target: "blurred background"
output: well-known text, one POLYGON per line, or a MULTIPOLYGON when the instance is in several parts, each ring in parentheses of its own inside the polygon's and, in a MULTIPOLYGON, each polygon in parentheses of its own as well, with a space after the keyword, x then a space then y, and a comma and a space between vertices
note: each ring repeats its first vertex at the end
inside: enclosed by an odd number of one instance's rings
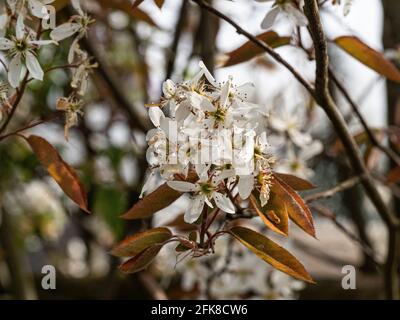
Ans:
MULTIPOLYGON (((281 170, 303 175, 317 185, 319 191, 331 188, 348 176, 348 165, 336 143, 336 137, 328 120, 289 73, 265 55, 231 67, 219 67, 224 55, 247 42, 233 28, 186 0, 145 1, 133 11, 129 0, 97 1, 81 1, 86 11, 96 20, 82 44, 99 66, 91 72, 89 89, 85 97, 84 115, 78 125, 71 130, 69 142, 64 140, 63 117, 56 110, 56 99, 68 95, 70 74, 68 70, 55 70, 47 74, 43 82, 32 81, 9 130, 18 128, 30 121, 56 115, 56 119, 28 131, 45 138, 55 146, 65 160, 76 169, 88 193, 90 215, 83 212, 67 198, 59 187, 38 163, 27 144, 17 137, 0 142, 0 299, 136 299, 187 298, 284 299, 346 299, 365 298, 378 299, 383 297, 383 283, 375 264, 383 261, 387 244, 385 228, 371 205, 356 186, 320 203, 330 211, 314 212, 318 240, 312 239, 294 226, 290 240, 270 234, 298 257, 316 281, 317 285, 305 285, 273 270, 256 257, 227 239, 218 242, 217 255, 207 258, 178 260, 173 248, 166 247, 151 267, 136 275, 122 274, 117 268, 120 261, 109 254, 111 247, 125 236, 148 226, 171 225, 179 231, 189 227, 179 220, 188 202, 183 197, 170 207, 156 214, 151 221, 125 221, 119 217, 138 200, 146 173, 146 131, 151 127, 144 104, 160 101, 162 82, 169 78, 178 82, 191 77, 198 71, 198 62, 202 59, 218 80, 225 80, 231 74, 236 84, 254 82, 256 90, 250 100, 263 106, 265 110, 325 146, 318 154, 307 155, 297 150, 295 156, 286 146, 281 134, 271 134, 271 140, 283 164, 281 170), (54 265, 57 271, 57 290, 43 290, 41 286, 43 265, 54 265), (357 271, 357 290, 342 290, 342 267, 353 264, 357 271)), ((321 12, 328 39, 344 35, 355 35, 375 49, 386 52, 387 56, 400 66, 400 2, 395 0, 354 0, 350 13, 344 17, 342 7, 326 0, 321 12)), ((330 49, 332 64, 339 79, 357 102, 371 127, 378 131, 389 126, 397 126, 400 120, 396 112, 400 95, 400 89, 332 45, 330 49)), ((215 0, 211 3, 253 34, 265 32, 259 27, 271 4, 250 0, 215 0)), ((311 82, 314 76, 314 64, 301 49, 293 45, 276 49, 311 82)), ((65 63, 69 45, 68 41, 62 45, 41 48, 39 57, 41 64, 48 67, 65 63)), ((391 165, 380 153, 373 152, 365 145, 370 167, 377 176, 385 176, 391 165)), ((360 134, 362 130, 342 96, 331 88, 354 134, 360 134)), ((398 187, 382 178, 379 187, 386 199, 398 208, 398 187)), ((280 35, 298 37, 295 27, 282 17, 273 28, 280 35)), ((57 24, 64 22, 71 14, 68 4, 57 13, 57 24)), ((302 42, 310 47, 310 40, 304 32, 302 42)), ((5 70, 0 68, 0 77, 5 78, 5 70)), ((389 135, 382 133, 382 141, 389 135)))

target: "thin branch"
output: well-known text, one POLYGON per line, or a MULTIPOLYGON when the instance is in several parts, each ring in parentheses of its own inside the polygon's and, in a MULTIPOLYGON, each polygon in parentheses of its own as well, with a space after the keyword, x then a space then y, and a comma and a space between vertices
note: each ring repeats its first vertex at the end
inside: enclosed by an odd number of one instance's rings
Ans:
POLYGON ((304 77, 291 65, 279 54, 271 47, 263 41, 257 38, 253 35, 241 27, 229 17, 216 9, 207 3, 203 0, 191 0, 201 7, 205 9, 229 23, 229 24, 235 28, 237 33, 242 35, 264 50, 266 52, 273 58, 291 72, 293 75, 304 87, 311 95, 314 95, 314 89, 304 77))
POLYGON ((373 145, 384 153, 398 166, 400 166, 400 159, 398 155, 391 149, 386 147, 380 143, 372 131, 369 127, 364 117, 361 113, 359 108, 354 100, 353 100, 348 92, 341 82, 340 82, 331 69, 329 69, 329 74, 333 82, 339 90, 343 95, 360 121, 370 141, 373 145))
POLYGON ((147 291, 148 291, 154 300, 168 300, 168 298, 165 292, 156 281, 150 273, 144 271, 140 273, 139 272, 138 278, 147 291))
POLYGON ((359 183, 361 179, 358 175, 342 182, 338 185, 330 189, 318 193, 312 194, 304 198, 304 200, 308 203, 309 203, 322 199, 326 199, 331 197, 337 194, 353 187, 359 183))
POLYGON ((343 233, 351 240, 355 242, 360 245, 363 251, 371 260, 378 268, 382 268, 382 265, 378 262, 376 261, 374 252, 372 248, 367 244, 361 240, 358 236, 354 234, 346 227, 338 221, 336 215, 327 208, 321 205, 317 204, 313 204, 310 209, 314 209, 317 213, 326 218, 327 218, 332 221, 339 230, 343 233))

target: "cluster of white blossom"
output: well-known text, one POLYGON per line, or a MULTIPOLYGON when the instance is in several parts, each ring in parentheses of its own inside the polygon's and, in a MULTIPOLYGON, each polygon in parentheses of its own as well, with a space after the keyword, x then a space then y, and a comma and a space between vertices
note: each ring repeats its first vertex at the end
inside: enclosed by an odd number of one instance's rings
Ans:
POLYGON ((217 299, 251 299, 264 300, 287 299, 296 299, 300 290, 304 288, 304 283, 265 265, 265 262, 237 242, 230 242, 230 238, 221 236, 216 243, 214 255, 199 258, 185 257, 186 253, 182 253, 177 259, 173 245, 167 246, 159 254, 155 263, 155 274, 161 276, 161 284, 168 288, 173 277, 178 273, 181 278, 180 284, 183 292, 195 294, 189 298, 204 299, 210 298, 217 299))
POLYGON ((143 188, 143 192, 148 192, 153 179, 159 174, 165 179, 170 187, 181 192, 190 193, 193 200, 185 216, 185 222, 194 223, 201 214, 205 204, 211 208, 215 205, 224 212, 233 214, 236 210, 231 198, 239 194, 242 199, 247 199, 255 188, 259 191, 260 203, 264 206, 268 201, 271 181, 272 167, 274 160, 271 156, 265 130, 265 113, 261 107, 248 101, 248 96, 253 85, 249 83, 239 86, 234 86, 230 77, 225 83, 217 83, 201 61, 201 70, 191 81, 175 84, 169 79, 163 85, 164 96, 159 106, 149 106, 149 116, 156 128, 148 132, 147 137, 148 144, 147 159, 151 167, 151 172, 143 188), (191 172, 196 172, 199 179, 195 184, 187 179, 191 172))
POLYGON ((0 91, 1 106, 0 113, 0 121, 9 106, 8 87, 18 89, 21 85, 21 81, 26 82, 32 78, 43 82, 44 72, 38 58, 40 46, 57 45, 61 41, 74 36, 68 55, 68 64, 74 71, 71 84, 73 91, 69 97, 61 98, 56 108, 66 113, 66 122, 65 129, 67 138, 69 128, 77 124, 78 117, 82 112, 80 108, 82 104, 80 98, 87 92, 89 72, 98 65, 93 64, 88 54, 80 48, 79 41, 87 34, 88 26, 94 21, 82 10, 79 0, 71 0, 71 4, 77 14, 70 17, 69 21, 58 26, 50 32, 50 39, 43 39, 46 33, 42 32, 41 20, 51 19, 48 6, 55 0, 7 0, 4 11, 0 16, 0 50, 6 53, 5 58, 9 61, 3 61, 3 57, 0 57, 1 63, 7 75, 7 84, 2 80, 0 91), (32 28, 37 25, 36 31, 32 28))

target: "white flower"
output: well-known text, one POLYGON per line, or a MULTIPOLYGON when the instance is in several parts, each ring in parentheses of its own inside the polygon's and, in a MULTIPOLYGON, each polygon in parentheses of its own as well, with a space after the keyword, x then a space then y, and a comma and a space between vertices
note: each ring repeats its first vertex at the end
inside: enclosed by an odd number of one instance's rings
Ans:
POLYGON ((36 57, 36 49, 41 46, 55 43, 54 41, 42 40, 32 40, 34 33, 25 27, 22 14, 18 18, 16 26, 16 35, 10 39, 4 38, 0 38, 0 50, 7 51, 9 52, 12 58, 9 67, 8 77, 10 85, 16 89, 19 85, 20 80, 23 70, 23 65, 25 65, 31 76, 35 79, 42 81, 43 79, 44 73, 36 57))
POLYGON ((54 40, 58 42, 70 37, 76 34, 76 37, 73 42, 70 49, 68 57, 68 62, 72 63, 75 57, 75 53, 79 51, 79 42, 82 38, 86 36, 88 29, 89 25, 95 21, 82 10, 79 0, 71 0, 72 5, 78 14, 71 17, 69 22, 63 24, 57 27, 50 33, 50 37, 54 40))
POLYGON ((172 188, 180 192, 189 192, 193 194, 192 202, 185 214, 185 221, 189 223, 193 223, 200 217, 205 203, 210 207, 213 208, 212 199, 218 208, 227 213, 235 214, 235 208, 231 200, 225 195, 219 192, 220 184, 225 179, 233 174, 232 172, 223 172, 210 180, 208 175, 203 175, 198 182, 194 184, 186 181, 168 181, 167 184, 172 188))
POLYGON ((28 7, 30 12, 32 13, 32 15, 38 18, 43 18, 48 14, 46 6, 54 2, 54 0, 7 0, 8 7, 10 8, 13 15, 17 13, 17 12, 21 14, 23 9, 24 9, 24 6, 28 7))
POLYGON ((289 173, 306 179, 312 177, 314 173, 312 169, 307 166, 307 161, 319 154, 323 151, 323 146, 321 142, 316 140, 311 143, 302 147, 299 151, 295 152, 294 148, 290 147, 287 153, 286 158, 282 160, 277 168, 278 171, 285 173, 289 173))
POLYGON ((279 133, 287 134, 288 138, 295 144, 300 147, 311 143, 312 139, 311 135, 307 133, 301 132, 302 125, 299 117, 295 113, 290 114, 286 114, 281 117, 276 114, 272 113, 268 118, 268 122, 271 128, 279 133))
MULTIPOLYGON (((273 25, 276 19, 279 14, 285 14, 295 25, 300 26, 308 26, 308 21, 306 17, 302 11, 297 7, 296 1, 292 0, 255 0, 258 2, 267 2, 274 1, 272 8, 267 14, 261 24, 262 29, 270 29, 273 25)), ((301 7, 301 5, 298 6, 301 7)))

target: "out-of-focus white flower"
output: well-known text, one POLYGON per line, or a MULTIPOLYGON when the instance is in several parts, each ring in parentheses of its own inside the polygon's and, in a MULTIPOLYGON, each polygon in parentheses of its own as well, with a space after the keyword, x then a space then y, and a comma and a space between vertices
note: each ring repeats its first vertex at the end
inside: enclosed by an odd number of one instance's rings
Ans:
POLYGON ((305 146, 296 152, 293 147, 290 147, 286 157, 280 162, 276 169, 281 172, 285 173, 289 173, 306 179, 311 177, 314 175, 314 171, 307 166, 307 161, 319 154, 323 151, 323 146, 321 142, 316 140, 309 144, 305 146))
POLYGON ((82 38, 86 36, 88 29, 89 25, 95 21, 83 11, 80 4, 80 0, 71 0, 72 5, 78 14, 71 17, 69 22, 63 24, 57 27, 50 33, 50 37, 54 40, 58 42, 70 37, 76 34, 76 36, 70 48, 68 58, 68 62, 71 63, 74 61, 75 54, 79 51, 79 42, 82 38))
POLYGON ((287 16, 296 26, 308 26, 308 21, 304 13, 298 8, 301 8, 301 4, 299 4, 299 1, 291 0, 255 0, 258 2, 269 2, 274 1, 272 8, 267 14, 261 24, 262 29, 270 29, 273 25, 275 21, 279 14, 283 14, 287 16))
POLYGON ((310 134, 302 131, 303 125, 299 116, 294 113, 290 114, 285 114, 284 116, 280 116, 275 113, 271 113, 268 119, 268 121, 270 128, 281 134, 287 134, 288 138, 296 145, 300 147, 307 145, 312 142, 312 138, 310 134))
POLYGON ((16 88, 18 87, 23 70, 23 65, 25 65, 31 76, 35 79, 42 81, 43 79, 44 73, 37 59, 35 51, 39 47, 45 45, 53 44, 56 42, 49 40, 34 40, 34 32, 25 27, 24 18, 21 14, 18 18, 16 26, 16 35, 10 39, 6 38, 0 38, 0 50, 8 51, 12 58, 9 66, 8 77, 9 82, 12 87, 16 88))

